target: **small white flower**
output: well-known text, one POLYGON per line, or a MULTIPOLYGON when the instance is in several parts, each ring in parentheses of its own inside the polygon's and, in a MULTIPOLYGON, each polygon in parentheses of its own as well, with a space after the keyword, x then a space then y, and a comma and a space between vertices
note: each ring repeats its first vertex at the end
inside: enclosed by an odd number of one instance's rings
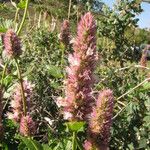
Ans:
POLYGON ((56 101, 56 103, 58 107, 62 107, 67 106, 66 100, 64 98, 60 97, 58 97, 56 101))
POLYGON ((45 117, 43 118, 48 122, 50 126, 52 126, 54 122, 54 120, 49 119, 51 118, 45 117))
POLYGON ((73 115, 69 112, 64 112, 63 115, 64 115, 64 119, 67 120, 73 117, 73 115))

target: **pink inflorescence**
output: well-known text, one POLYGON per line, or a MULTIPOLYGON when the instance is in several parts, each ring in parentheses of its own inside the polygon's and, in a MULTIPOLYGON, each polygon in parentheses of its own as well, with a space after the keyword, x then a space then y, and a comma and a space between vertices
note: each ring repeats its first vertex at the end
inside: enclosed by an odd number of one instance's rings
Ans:
POLYGON ((17 35, 16 34, 12 29, 8 29, 8 30, 4 36, 3 34, 3 39, 4 51, 5 55, 10 58, 15 57, 19 57, 17 56, 21 55, 22 52, 21 47, 21 42, 17 35))
POLYGON ((112 123, 113 111, 114 101, 113 92, 111 90, 107 89, 108 90, 103 90, 103 91, 99 93, 98 99, 96 103, 96 106, 93 107, 93 110, 90 117, 89 122, 89 130, 88 132, 90 139, 99 149, 103 147, 104 150, 107 148, 110 137, 110 130, 112 123))
POLYGON ((72 121, 73 120, 84 120, 92 110, 92 105, 94 100, 91 93, 93 84, 94 84, 94 80, 93 73, 97 59, 96 46, 96 24, 94 19, 91 13, 89 12, 82 16, 78 26, 77 36, 73 45, 74 53, 69 55, 68 60, 70 65, 66 68, 67 74, 67 78, 65 81, 65 98, 61 98, 59 97, 57 101, 58 105, 63 107, 63 110, 64 118, 72 121))
POLYGON ((83 145, 84 150, 93 150, 93 146, 91 141, 86 140, 83 145))
POLYGON ((30 116, 29 117, 30 111, 30 101, 32 96, 33 86, 31 83, 26 80, 24 80, 23 83, 24 91, 26 102, 27 115, 25 114, 24 113, 23 108, 23 104, 22 97, 21 88, 20 84, 17 85, 14 92, 13 97, 13 101, 12 99, 11 104, 12 112, 9 112, 8 114, 8 118, 11 119, 20 124, 20 133, 25 136, 29 136, 33 134, 35 129, 35 124, 30 116))
POLYGON ((66 46, 68 46, 70 42, 70 25, 68 20, 64 20, 62 24, 60 36, 60 41, 66 46))
MULTIPOLYGON (((15 121, 19 123, 21 118, 23 115, 23 106, 22 99, 21 88, 20 84, 18 84, 15 89, 13 95, 13 100, 11 102, 11 107, 13 112, 12 113, 8 113, 8 115, 9 119, 13 119, 15 121)), ((30 97, 31 99, 32 93, 32 87, 31 83, 26 80, 24 80, 23 84, 25 96, 27 103, 27 108, 29 112, 30 97)))
POLYGON ((36 124, 35 123, 29 115, 25 116, 22 116, 20 123, 20 130, 19 128, 20 134, 21 134, 25 136, 29 136, 34 135, 34 134, 36 130, 36 124))

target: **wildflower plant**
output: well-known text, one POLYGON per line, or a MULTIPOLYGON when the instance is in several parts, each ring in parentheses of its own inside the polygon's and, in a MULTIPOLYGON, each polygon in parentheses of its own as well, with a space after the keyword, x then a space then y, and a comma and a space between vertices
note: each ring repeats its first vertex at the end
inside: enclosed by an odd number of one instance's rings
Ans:
MULTIPOLYGON (((113 95, 111 90, 105 90, 100 93, 96 102, 92 93, 92 88, 95 80, 93 74, 95 68, 96 62, 98 58, 96 50, 96 23, 91 13, 89 12, 82 16, 78 26, 77 36, 73 45, 74 52, 68 56, 69 65, 66 69, 67 74, 67 78, 65 81, 65 98, 59 97, 57 100, 57 105, 62 108, 64 119, 68 120, 71 122, 79 121, 83 121, 87 122, 88 126, 88 132, 87 130, 88 136, 93 140, 85 142, 84 149, 88 150, 90 146, 91 148, 95 147, 107 149, 110 136, 110 128, 112 123, 113 103, 113 95)), ((76 132, 73 132, 73 137, 77 138, 76 137, 76 132)), ((73 142, 73 148, 74 146, 74 140, 73 142)))
MULTIPOLYGON (((34 133, 35 129, 35 123, 32 119, 30 115, 30 103, 32 95, 32 88, 33 86, 27 80, 23 80, 23 79, 19 65, 19 61, 17 60, 21 59, 18 57, 22 54, 21 41, 17 34, 17 33, 14 32, 13 29, 8 29, 6 33, 3 36, 3 41, 2 39, 3 45, 3 51, 6 57, 10 59, 8 60, 14 60, 16 65, 18 75, 19 83, 15 88, 13 94, 12 99, 10 103, 11 110, 12 111, 7 113, 8 118, 13 120, 14 121, 19 124, 20 128, 20 133, 25 136, 30 136, 34 133)), ((6 62, 5 69, 6 69, 8 64, 6 62)), ((6 72, 4 69, 4 73, 6 72)), ((2 81, 1 84, 3 84, 2 81)))
POLYGON ((92 105, 92 104, 94 100, 91 94, 94 81, 93 73, 95 66, 97 58, 96 47, 96 24, 94 19, 91 13, 90 12, 82 16, 78 26, 77 36, 73 45, 74 52, 68 56, 69 65, 66 69, 67 74, 67 78, 65 81, 65 98, 58 97, 57 102, 59 106, 63 106, 63 110, 64 118, 70 120, 75 121, 84 120, 91 111, 92 105))

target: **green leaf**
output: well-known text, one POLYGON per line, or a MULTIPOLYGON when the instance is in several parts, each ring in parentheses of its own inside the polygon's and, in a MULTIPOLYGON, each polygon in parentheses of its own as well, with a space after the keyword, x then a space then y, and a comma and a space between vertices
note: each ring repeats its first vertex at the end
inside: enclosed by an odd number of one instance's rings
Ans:
POLYGON ((54 88, 54 89, 58 89, 60 86, 60 84, 54 81, 53 80, 50 84, 50 86, 54 88))
POLYGON ((0 142, 0 149, 4 150, 8 150, 8 147, 6 143, 2 143, 2 145, 0 142))
POLYGON ((26 0, 21 0, 17 5, 17 7, 21 9, 25 9, 26 4, 26 0))
POLYGON ((27 147, 26 146, 25 144, 21 142, 18 147, 18 150, 23 150, 27 147))
POLYGON ((48 144, 43 144, 42 147, 43 145, 43 150, 52 150, 49 146, 48 144))
POLYGON ((69 149, 67 150, 71 149, 72 145, 72 142, 70 141, 68 141, 66 145, 66 150, 69 149))
POLYGON ((66 125, 68 128, 70 130, 74 132, 83 132, 85 127, 85 122, 79 121, 81 122, 70 122, 66 123, 66 125))
POLYGON ((150 88, 150 81, 149 83, 148 81, 143 84, 143 89, 145 90, 149 90, 150 88))
POLYGON ((62 78, 63 76, 61 72, 61 70, 58 66, 50 65, 48 67, 47 65, 48 72, 50 75, 56 78, 62 78))
POLYGON ((146 148, 147 144, 147 139, 146 138, 142 138, 139 142, 139 149, 144 148, 146 148))
POLYGON ((6 32, 7 30, 8 29, 4 27, 0 27, 0 32, 6 32))
POLYGON ((22 140, 29 150, 43 150, 43 148, 41 144, 37 141, 33 140, 33 139, 20 136, 21 140, 22 140))

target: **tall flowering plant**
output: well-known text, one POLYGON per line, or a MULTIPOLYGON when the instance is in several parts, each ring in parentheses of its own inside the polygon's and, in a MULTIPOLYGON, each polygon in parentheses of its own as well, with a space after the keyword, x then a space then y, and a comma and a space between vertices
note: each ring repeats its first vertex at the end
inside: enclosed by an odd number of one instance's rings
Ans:
MULTIPOLYGON (((12 30, 14 29, 8 29, 6 33, 3 36, 3 45, 4 51, 3 51, 6 57, 10 59, 14 59, 17 69, 18 74, 18 78, 20 82, 16 87, 14 90, 12 98, 12 100, 10 103, 11 108, 11 112, 8 113, 8 118, 11 119, 17 123, 19 123, 19 130, 22 135, 26 136, 30 136, 34 134, 35 132, 35 123, 30 115, 30 104, 32 93, 32 87, 33 87, 27 80, 23 80, 21 73, 21 72, 18 61, 19 57, 20 56, 22 52, 21 41, 17 34, 12 30)), ((0 120, 1 122, 1 117, 0 120)))
MULTIPOLYGON (((97 99, 92 95, 92 89, 94 82, 94 78, 93 74, 98 57, 96 51, 96 23, 91 13, 89 12, 82 16, 81 20, 78 25, 77 37, 76 37, 74 42, 73 47, 74 52, 68 56, 69 65, 66 69, 67 77, 64 83, 65 87, 65 98, 59 97, 57 100, 57 105, 61 107, 63 112, 64 118, 69 121, 74 123, 75 122, 84 121, 88 124, 87 133, 87 139, 83 145, 85 150, 108 150, 108 144, 110 136, 110 129, 112 122, 113 105, 114 100, 112 91, 108 89, 101 91, 97 99)), ((73 134, 73 140, 76 136, 75 132, 73 134)), ((75 148, 73 145, 73 150, 75 150, 75 148)), ((76 140, 74 140, 73 143, 74 144, 76 140)))
POLYGON ((96 24, 94 19, 91 13, 89 12, 82 16, 78 26, 77 36, 73 45, 74 52, 68 56, 69 65, 66 69, 67 73, 67 78, 65 81, 65 98, 59 97, 57 101, 58 105, 63 107, 63 110, 64 118, 73 121, 77 121, 86 119, 89 113, 92 109, 92 104, 94 100, 91 94, 92 88, 94 82, 93 73, 95 67, 95 63, 97 59, 96 48, 96 24))
POLYGON ((22 135, 26 136, 30 136, 34 134, 35 133, 36 125, 34 121, 32 119, 30 115, 30 107, 31 99, 32 95, 33 85, 26 80, 23 81, 24 92, 26 100, 26 114, 24 111, 23 107, 23 102, 22 98, 21 91, 22 90, 20 85, 18 84, 14 90, 13 97, 11 98, 13 98, 10 104, 11 104, 11 112, 8 113, 8 118, 11 119, 20 125, 20 129, 19 130, 22 135))

